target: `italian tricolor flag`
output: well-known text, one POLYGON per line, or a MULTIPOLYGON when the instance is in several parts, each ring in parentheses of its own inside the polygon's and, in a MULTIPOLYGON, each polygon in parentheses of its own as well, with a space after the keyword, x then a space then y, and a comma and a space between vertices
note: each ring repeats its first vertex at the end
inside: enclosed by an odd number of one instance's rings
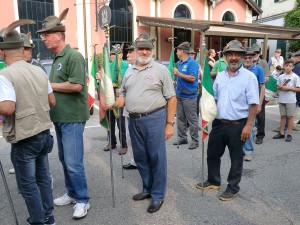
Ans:
POLYGON ((214 97, 213 86, 208 62, 208 58, 206 56, 204 68, 204 73, 202 79, 202 96, 200 102, 202 121, 202 141, 203 141, 207 138, 208 134, 208 124, 216 117, 217 113, 217 108, 214 97))
POLYGON ((272 76, 270 76, 268 82, 266 82, 265 87, 266 87, 265 94, 265 98, 264 103, 265 105, 272 99, 274 94, 277 90, 277 80, 272 76))
POLYGON ((100 93, 99 108, 100 124, 104 127, 109 130, 109 126, 108 119, 106 115, 106 111, 115 103, 115 99, 113 85, 110 68, 108 55, 108 51, 106 45, 104 45, 103 50, 103 66, 101 70, 101 75, 102 73, 100 84, 100 93))
POLYGON ((88 88, 88 104, 89 110, 92 107, 95 102, 95 89, 98 85, 97 81, 96 81, 97 63, 96 53, 94 53, 94 55, 92 59, 92 63, 89 77, 88 88))

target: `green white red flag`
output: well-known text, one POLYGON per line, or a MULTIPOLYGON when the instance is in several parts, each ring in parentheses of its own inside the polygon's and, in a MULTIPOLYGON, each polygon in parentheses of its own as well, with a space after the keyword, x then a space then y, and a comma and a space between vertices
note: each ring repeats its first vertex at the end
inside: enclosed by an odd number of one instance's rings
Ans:
POLYGON ((96 78, 97 66, 97 60, 96 53, 94 53, 94 55, 92 59, 92 63, 91 68, 89 75, 88 90, 88 105, 89 109, 94 105, 96 97, 95 96, 95 89, 98 85, 96 78))
POLYGON ((109 126, 108 119, 106 113, 107 110, 115 103, 115 99, 113 85, 110 68, 108 52, 106 45, 104 45, 103 50, 103 66, 101 70, 101 75, 102 73, 100 84, 100 94, 99 107, 100 125, 109 130, 109 126))
POLYGON ((272 75, 271 77, 270 75, 268 83, 267 81, 265 85, 266 88, 265 93, 265 97, 264 104, 266 105, 273 97, 273 96, 277 90, 277 81, 272 75))
POLYGON ((209 135, 208 130, 208 125, 213 121, 217 114, 217 108, 216 103, 214 98, 213 85, 211 77, 210 72, 208 61, 208 58, 206 57, 205 61, 203 77, 202 78, 202 96, 200 102, 202 121, 202 141, 204 141, 207 137, 209 135))
POLYGON ((170 54, 170 57, 169 62, 168 69, 171 75, 171 78, 174 82, 175 78, 174 74, 173 69, 175 66, 174 51, 173 47, 170 54))

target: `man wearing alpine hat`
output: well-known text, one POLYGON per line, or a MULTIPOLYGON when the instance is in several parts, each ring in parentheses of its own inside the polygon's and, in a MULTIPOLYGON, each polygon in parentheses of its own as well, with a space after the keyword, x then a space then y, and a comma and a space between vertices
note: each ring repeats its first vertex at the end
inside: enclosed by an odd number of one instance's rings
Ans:
MULTIPOLYGON (((209 136, 207 152, 208 177, 203 186, 204 189, 219 189, 221 184, 220 168, 221 164, 221 159, 227 146, 230 154, 231 166, 227 180, 228 182, 226 190, 219 196, 219 200, 226 201, 231 200, 236 196, 240 189, 239 184, 240 183, 243 169, 243 144, 250 136, 254 119, 256 115, 257 109, 259 103, 258 84, 257 79, 253 73, 242 67, 242 61, 246 51, 239 41, 235 40, 229 42, 223 51, 228 64, 227 68, 218 75, 213 85, 214 95, 217 105, 218 114, 212 124, 212 129, 209 136)), ((196 188, 202 188, 202 184, 198 183, 196 188)))
POLYGON ((75 203, 74 209, 73 218, 81 218, 87 215, 87 211, 90 209, 88 190, 83 160, 84 154, 83 134, 86 122, 89 118, 87 91, 85 72, 85 61, 83 57, 80 53, 65 43, 65 32, 66 28, 63 24, 68 12, 68 8, 63 11, 59 17, 54 16, 50 16, 44 19, 42 29, 37 31, 47 48, 54 53, 54 58, 53 63, 49 77, 57 102, 56 106, 50 110, 50 117, 55 126, 58 148, 59 159, 62 164, 64 172, 65 184, 67 191, 64 195, 54 200, 54 204, 60 206, 75 203))

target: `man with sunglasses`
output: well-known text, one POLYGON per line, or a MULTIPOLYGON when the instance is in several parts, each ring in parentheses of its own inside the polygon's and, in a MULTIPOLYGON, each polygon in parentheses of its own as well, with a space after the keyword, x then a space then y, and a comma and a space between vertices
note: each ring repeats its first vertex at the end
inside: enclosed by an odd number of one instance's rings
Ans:
POLYGON ((50 110, 50 115, 51 119, 54 124, 56 132, 59 159, 62 164, 64 172, 65 184, 67 191, 64 195, 54 200, 54 204, 58 206, 63 206, 68 204, 75 203, 73 218, 77 219, 86 216, 90 206, 85 172, 83 160, 84 153, 83 134, 86 122, 89 118, 85 65, 85 61, 80 52, 75 50, 65 43, 65 32, 66 28, 62 23, 69 9, 65 9, 59 17, 54 16, 50 16, 44 19, 42 29, 37 31, 45 45, 48 49, 54 53, 54 58, 52 68, 49 77, 57 102, 56 106, 50 110))

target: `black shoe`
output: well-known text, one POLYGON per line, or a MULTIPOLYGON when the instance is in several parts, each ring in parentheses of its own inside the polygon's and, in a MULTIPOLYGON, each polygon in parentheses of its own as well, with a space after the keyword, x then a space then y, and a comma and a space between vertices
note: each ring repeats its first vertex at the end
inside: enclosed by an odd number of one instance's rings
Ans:
POLYGON ((292 140, 292 136, 288 134, 287 135, 285 141, 288 142, 290 142, 292 140))
MULTIPOLYGON (((204 190, 209 189, 218 190, 220 187, 220 185, 216 185, 209 183, 211 182, 205 181, 203 184, 203 188, 204 190)), ((202 183, 197 183, 196 188, 201 189, 202 189, 202 183)))
POLYGON ((129 170, 133 169, 137 169, 137 166, 133 165, 130 163, 126 165, 123 165, 123 169, 129 170))
MULTIPOLYGON (((178 145, 187 144, 188 144, 188 141, 186 140, 179 140, 178 143, 178 145)), ((177 141, 173 143, 173 145, 177 145, 177 141)))
POLYGON ((237 194, 237 192, 230 190, 226 189, 219 197, 220 200, 225 201, 229 201, 233 199, 237 194))
POLYGON ((276 134, 278 135, 273 136, 273 139, 281 139, 285 138, 285 135, 284 135, 280 133, 276 134))
POLYGON ((189 147, 187 148, 191 150, 198 148, 199 146, 199 144, 197 143, 191 143, 189 147))
POLYGON ((263 142, 263 138, 261 137, 257 137, 256 140, 256 142, 254 143, 258 144, 262 144, 263 142))
POLYGON ((148 213, 153 213, 159 210, 161 207, 163 203, 163 201, 151 201, 151 202, 147 210, 148 213))
MULTIPOLYGON (((109 143, 103 150, 104 151, 109 151, 110 149, 109 143)), ((112 144, 111 150, 112 148, 112 150, 116 148, 116 144, 112 144)))
POLYGON ((151 198, 151 194, 149 193, 144 192, 137 194, 133 196, 133 200, 136 201, 145 200, 143 199, 151 198))

